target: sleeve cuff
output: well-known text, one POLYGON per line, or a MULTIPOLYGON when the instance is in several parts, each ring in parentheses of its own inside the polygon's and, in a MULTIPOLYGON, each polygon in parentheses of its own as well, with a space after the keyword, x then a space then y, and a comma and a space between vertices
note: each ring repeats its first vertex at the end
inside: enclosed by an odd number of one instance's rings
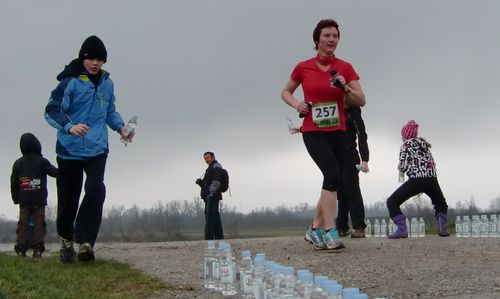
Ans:
POLYGON ((68 123, 62 128, 62 132, 65 133, 70 134, 69 130, 73 125, 72 123, 68 123))

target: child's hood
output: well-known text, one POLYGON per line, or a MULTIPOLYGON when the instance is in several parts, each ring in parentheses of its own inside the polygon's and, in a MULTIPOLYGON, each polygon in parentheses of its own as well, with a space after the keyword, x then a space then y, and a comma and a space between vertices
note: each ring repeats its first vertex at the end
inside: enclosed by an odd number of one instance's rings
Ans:
POLYGON ((64 78, 71 77, 75 77, 83 73, 84 72, 84 68, 82 62, 78 59, 73 59, 69 64, 65 66, 64 70, 57 76, 57 80, 61 82, 64 78))
POLYGON ((407 140, 404 142, 404 146, 408 148, 419 148, 423 149, 427 148, 431 148, 431 144, 421 137, 415 137, 417 138, 412 138, 407 140))
POLYGON ((20 146, 21 152, 23 155, 32 154, 41 155, 42 149, 41 144, 37 138, 33 134, 29 133, 25 133, 21 136, 20 141, 20 146))

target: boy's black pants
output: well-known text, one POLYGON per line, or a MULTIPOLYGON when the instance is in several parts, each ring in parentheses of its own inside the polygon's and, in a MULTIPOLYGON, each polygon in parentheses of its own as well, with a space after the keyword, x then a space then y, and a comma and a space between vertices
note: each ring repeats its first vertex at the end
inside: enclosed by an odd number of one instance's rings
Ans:
POLYGON ((428 178, 411 178, 398 188, 387 200, 387 205, 389 212, 391 218, 403 214, 400 207, 406 200, 420 193, 424 193, 430 197, 436 213, 440 212, 446 214, 448 209, 445 198, 436 177, 430 177, 428 178))
POLYGON ((104 201, 106 192, 104 182, 104 176, 107 154, 103 154, 83 160, 74 160, 57 158, 59 173, 57 180, 57 192, 58 196, 57 215, 57 230, 59 235, 64 238, 69 240, 73 240, 77 243, 89 242, 93 245, 97 237, 101 222, 104 201), (84 172, 86 176, 84 187, 85 194, 79 206, 79 201, 82 189, 84 172))

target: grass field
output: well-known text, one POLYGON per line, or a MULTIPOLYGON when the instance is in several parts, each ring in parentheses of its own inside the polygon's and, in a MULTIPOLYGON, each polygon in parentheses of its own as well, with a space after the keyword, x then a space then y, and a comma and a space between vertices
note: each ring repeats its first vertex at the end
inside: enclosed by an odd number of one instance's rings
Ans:
POLYGON ((39 259, 26 258, 0 253, 0 299, 9 298, 9 299, 26 298, 34 299, 41 298, 135 298, 147 298, 156 293, 162 291, 165 287, 160 281, 153 277, 145 275, 138 271, 130 269, 127 265, 113 262, 98 260, 87 263, 80 263, 62 264, 57 257, 51 257, 39 259))

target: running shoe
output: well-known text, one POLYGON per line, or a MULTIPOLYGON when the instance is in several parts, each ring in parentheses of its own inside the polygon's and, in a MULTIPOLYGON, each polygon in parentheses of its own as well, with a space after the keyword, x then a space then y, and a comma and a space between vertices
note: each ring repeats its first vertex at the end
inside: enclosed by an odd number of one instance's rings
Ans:
POLYGON ((320 228, 313 230, 312 227, 308 227, 306 231, 304 239, 308 242, 312 244, 313 244, 315 249, 318 250, 326 249, 325 243, 323 239, 323 234, 321 229, 320 228))
POLYGON ((79 261, 83 261, 84 262, 89 261, 93 261, 95 258, 94 252, 91 243, 85 242, 80 244, 78 254, 77 256, 79 261))
POLYGON ((331 250, 335 250, 345 248, 345 247, 341 241, 337 231, 336 228, 331 228, 328 232, 323 235, 323 236, 325 243, 327 249, 331 250))
POLYGON ((337 229, 338 235, 341 237, 346 237, 350 235, 349 230, 350 229, 337 229))
POLYGON ((60 238, 61 244, 60 254, 60 258, 61 262, 65 263, 69 263, 72 262, 74 257, 75 253, 73 245, 73 241, 62 238, 60 238))
POLYGON ((351 233, 351 238, 365 238, 365 233, 363 228, 356 228, 358 229, 354 229, 351 233))

